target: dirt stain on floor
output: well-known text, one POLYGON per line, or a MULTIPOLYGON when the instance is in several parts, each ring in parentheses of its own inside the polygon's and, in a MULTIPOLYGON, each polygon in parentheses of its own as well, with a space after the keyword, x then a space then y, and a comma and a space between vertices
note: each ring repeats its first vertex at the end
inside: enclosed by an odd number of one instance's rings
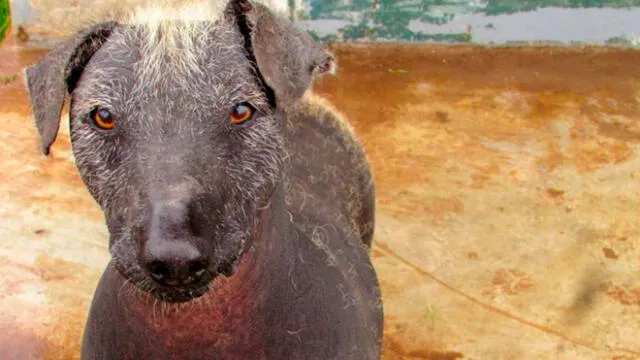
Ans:
MULTIPOLYGON (((331 46, 340 66, 338 76, 322 78, 314 88, 348 116, 367 149, 377 182, 378 204, 376 235, 372 256, 380 279, 386 311, 384 359, 565 359, 640 358, 636 335, 640 330, 640 308, 636 302, 640 228, 635 211, 640 203, 638 140, 640 123, 640 51, 616 48, 498 47, 371 44, 338 44, 331 46)), ((0 75, 18 74, 18 78, 0 86, 0 161, 4 169, 0 174, 0 264, 7 275, 0 282, 0 323, 13 331, 0 336, 0 353, 20 349, 24 359, 77 359, 87 307, 100 274, 107 260, 107 234, 99 210, 87 193, 74 167, 65 123, 49 159, 41 159, 20 70, 43 54, 6 43, 0 50, 0 75)))

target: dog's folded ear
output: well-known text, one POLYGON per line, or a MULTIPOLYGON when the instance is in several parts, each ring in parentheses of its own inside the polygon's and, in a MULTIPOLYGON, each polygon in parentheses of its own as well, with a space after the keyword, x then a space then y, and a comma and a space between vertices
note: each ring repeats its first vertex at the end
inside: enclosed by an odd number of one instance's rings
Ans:
POLYGON ((105 22, 81 31, 65 42, 58 45, 48 53, 38 62, 25 69, 25 76, 36 125, 40 138, 42 154, 48 155, 52 144, 57 136, 62 109, 66 95, 72 92, 81 76, 84 68, 94 54, 107 40, 116 26, 116 22, 105 22))
POLYGON ((287 106, 296 102, 311 85, 314 77, 333 71, 335 67, 335 59, 318 43, 306 32, 296 27, 292 22, 285 18, 277 15, 263 5, 249 0, 232 0, 228 5, 225 13, 236 25, 245 38, 245 46, 250 56, 254 57, 259 73, 274 93, 279 106, 287 106))

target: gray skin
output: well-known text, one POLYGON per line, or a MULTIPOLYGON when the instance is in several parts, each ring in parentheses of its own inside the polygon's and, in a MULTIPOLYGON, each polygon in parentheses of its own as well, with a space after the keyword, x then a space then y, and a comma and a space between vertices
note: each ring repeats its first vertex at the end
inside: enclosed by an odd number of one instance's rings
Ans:
POLYGON ((172 25, 177 36, 172 48, 159 46, 166 32, 152 40, 150 27, 105 23, 83 30, 25 71, 35 118, 45 155, 55 139, 66 94, 71 94, 70 122, 73 149, 80 176, 104 213, 110 235, 109 246, 112 257, 95 292, 84 334, 82 359, 380 359, 383 312, 377 279, 369 257, 374 221, 374 185, 365 154, 350 130, 334 113, 303 96, 315 77, 330 70, 335 60, 303 32, 257 3, 231 0, 220 19, 181 31, 179 22, 172 25), (230 122, 229 115, 237 103, 249 103, 256 109, 253 118, 239 125, 230 122), (117 123, 111 131, 97 128, 91 118, 97 109, 108 110, 117 123))

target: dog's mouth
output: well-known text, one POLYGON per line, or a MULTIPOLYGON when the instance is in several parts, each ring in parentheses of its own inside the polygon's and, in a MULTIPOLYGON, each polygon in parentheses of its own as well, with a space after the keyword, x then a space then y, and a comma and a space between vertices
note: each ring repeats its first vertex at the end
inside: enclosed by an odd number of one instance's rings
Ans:
POLYGON ((135 266, 135 271, 128 267, 124 266, 118 258, 114 257, 113 262, 116 269, 128 282, 135 286, 138 290, 148 294, 163 302, 176 303, 182 303, 194 300, 204 295, 209 291, 211 283, 215 277, 213 274, 206 274, 203 278, 196 282, 187 285, 177 286, 164 286, 154 281, 140 266, 135 266))
POLYGON ((139 290, 149 294, 161 301, 171 303, 184 303, 198 298, 210 291, 212 282, 221 275, 227 277, 232 276, 239 264, 238 258, 235 258, 231 261, 222 261, 211 270, 207 269, 204 276, 198 281, 187 285, 177 286, 164 286, 153 280, 137 263, 133 268, 125 266, 119 258, 114 256, 113 263, 115 268, 128 282, 132 284, 139 290))
POLYGON ((210 289, 210 282, 195 285, 176 287, 165 287, 154 285, 147 292, 159 300, 164 302, 175 303, 182 303, 194 300, 206 294, 210 289))

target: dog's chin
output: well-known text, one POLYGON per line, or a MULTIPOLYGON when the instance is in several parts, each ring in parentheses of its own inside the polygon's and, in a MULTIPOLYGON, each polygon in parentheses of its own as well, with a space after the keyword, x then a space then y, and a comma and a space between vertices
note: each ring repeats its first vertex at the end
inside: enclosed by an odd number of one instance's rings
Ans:
POLYGON ((173 303, 185 303, 200 298, 210 290, 209 283, 204 284, 180 288, 163 288, 158 286, 154 286, 150 289, 145 290, 151 295, 162 302, 173 303))

